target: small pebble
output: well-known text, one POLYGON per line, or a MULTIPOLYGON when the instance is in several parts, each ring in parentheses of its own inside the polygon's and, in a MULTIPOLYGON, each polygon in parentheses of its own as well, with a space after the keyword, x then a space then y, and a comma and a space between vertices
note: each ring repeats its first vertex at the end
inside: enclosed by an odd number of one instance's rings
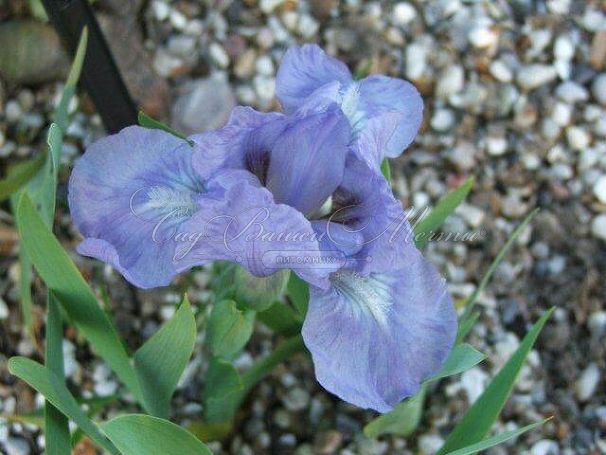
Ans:
POLYGON ((583 402, 588 401, 592 397, 595 392, 600 379, 600 371, 598 367, 595 363, 591 363, 581 374, 574 384, 575 393, 578 399, 583 402))
POLYGON ((597 199, 604 204, 606 204, 606 175, 603 175, 598 178, 593 186, 593 192, 597 199))
POLYGON ((538 64, 532 64, 521 68, 518 72, 517 77, 517 81, 520 86, 521 87, 526 90, 532 90, 553 81, 557 78, 557 72, 553 66, 538 64))
POLYGON ((600 214, 594 218, 591 224, 591 232, 593 236, 599 239, 606 241, 606 214, 600 214))
POLYGON ((407 25, 416 18, 417 14, 416 10, 410 3, 404 2, 400 2, 395 5, 393 9, 393 23, 396 25, 403 26, 407 25))
POLYGON ((583 150, 590 145, 591 137, 588 132, 584 129, 580 127, 575 126, 571 126, 566 129, 566 134, 567 140, 570 146, 574 150, 579 151, 583 150))
MULTIPOLYGON (((594 338, 598 338, 606 333, 606 311, 601 310, 593 313, 589 316, 587 323, 588 328, 591 334, 594 338)), ((606 226, 606 215, 601 215, 605 217, 604 218, 605 228, 606 226)))
POLYGON ((542 439, 534 443, 530 451, 531 455, 559 455, 560 451, 559 450, 558 444, 554 441, 546 439, 542 439))
POLYGON ((602 73, 595 78, 592 84, 592 93, 596 101, 597 101, 601 104, 606 106, 606 73, 602 73))

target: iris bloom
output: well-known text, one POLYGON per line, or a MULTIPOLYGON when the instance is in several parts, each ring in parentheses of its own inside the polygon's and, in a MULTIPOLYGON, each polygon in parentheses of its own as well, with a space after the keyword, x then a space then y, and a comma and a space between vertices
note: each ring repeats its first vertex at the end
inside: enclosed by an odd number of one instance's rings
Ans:
MULTIPOLYGON (((142 287, 165 286, 178 273, 213 260, 234 260, 255 276, 265 277, 287 267, 310 284, 310 302, 302 333, 313 360, 317 379, 328 391, 357 406, 387 412, 401 400, 416 393, 423 381, 438 372, 452 347, 456 332, 456 316, 443 279, 409 241, 411 228, 400 204, 368 156, 381 156, 386 142, 379 129, 373 132, 373 140, 363 141, 342 102, 321 97, 308 100, 295 110, 297 99, 285 107, 290 114, 260 113, 248 108, 236 108, 225 128, 189 137, 193 145, 158 130, 131 127, 92 145, 75 165, 70 182, 69 201, 75 224, 85 238, 77 251, 114 265, 132 284, 142 287)), ((330 69, 342 67, 327 59, 330 69)), ((368 121, 370 109, 361 114, 368 121)))
POLYGON ((413 85, 403 80, 379 75, 372 75, 361 80, 355 80, 346 65, 342 62, 325 54, 317 45, 307 44, 301 47, 294 47, 288 50, 282 61, 277 74, 276 93, 286 113, 291 113, 310 103, 337 102, 352 125, 355 140, 352 144, 355 152, 372 166, 379 166, 384 157, 396 158, 414 140, 423 119, 423 103, 420 94, 413 85), (368 146, 379 141, 380 147, 368 146))

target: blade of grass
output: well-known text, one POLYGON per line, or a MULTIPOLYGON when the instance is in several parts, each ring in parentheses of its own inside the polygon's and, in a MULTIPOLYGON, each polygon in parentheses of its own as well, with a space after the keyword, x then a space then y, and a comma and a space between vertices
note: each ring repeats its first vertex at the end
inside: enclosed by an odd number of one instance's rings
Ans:
POLYGON ((106 314, 100 307, 94 294, 56 238, 45 225, 27 194, 22 194, 17 213, 18 225, 23 246, 37 271, 48 287, 54 294, 67 314, 98 355, 102 357, 141 403, 145 404, 136 375, 129 358, 115 328, 106 314))
POLYGON ((102 425, 103 430, 124 455, 213 455, 210 450, 192 434, 183 428, 166 420, 150 416, 137 414, 130 414, 117 417, 102 425))
POLYGON ((80 408, 77 402, 65 385, 53 372, 33 360, 21 357, 12 357, 8 363, 8 367, 11 374, 20 378, 45 397, 52 405, 80 427, 93 441, 114 455, 122 455, 113 445, 100 431, 97 427, 80 408))
MULTIPOLYGON (((50 291, 47 300, 46 348, 45 353, 45 362, 48 369, 54 373, 59 381, 65 383, 64 370, 64 364, 62 343, 63 341, 63 329, 59 305, 50 291)), ((47 401, 45 405, 45 421, 46 453, 49 455, 69 455, 71 452, 70 435, 67 418, 51 404, 47 401)))
POLYGON ((487 271, 482 278, 478 286, 464 304, 465 308, 464 312, 460 319, 461 321, 465 321, 470 316, 473 306, 481 292, 482 292, 488 283, 496 269, 508 251, 520 234, 533 219, 539 211, 538 207, 530 213, 514 230, 493 261, 487 271))
POLYGON ((188 299, 184 297, 183 302, 172 318, 138 349, 134 355, 134 367, 151 414, 161 417, 168 416, 170 401, 182 374, 193 351, 196 335, 196 323, 188 299))
POLYGON ((138 122, 140 126, 147 128, 154 129, 158 129, 164 131, 188 142, 190 146, 194 146, 193 141, 189 140, 184 134, 159 121, 154 119, 146 114, 142 111, 138 111, 138 122))
POLYGON ((18 164, 14 166, 9 170, 5 179, 0 180, 0 201, 3 201, 19 190, 31 180, 39 171, 43 166, 46 160, 46 153, 41 153, 33 158, 18 164))
POLYGON ((519 347, 468 411, 450 434, 437 455, 443 455, 448 453, 482 441, 496 420, 512 391, 515 383, 525 360, 547 320, 552 315, 553 308, 544 313, 542 317, 537 321, 525 337, 519 347))
POLYGON ((414 227, 414 231, 417 247, 421 248, 426 245, 429 234, 436 231, 444 222, 451 213, 464 201, 474 184, 474 180, 471 176, 460 186, 440 199, 436 205, 427 216, 419 221, 414 227))
POLYGON ((525 433, 542 425, 551 419, 551 417, 542 421, 531 424, 518 429, 505 432, 486 439, 480 442, 452 452, 450 452, 446 455, 473 455, 480 451, 485 450, 503 443, 509 440, 517 437, 525 433))

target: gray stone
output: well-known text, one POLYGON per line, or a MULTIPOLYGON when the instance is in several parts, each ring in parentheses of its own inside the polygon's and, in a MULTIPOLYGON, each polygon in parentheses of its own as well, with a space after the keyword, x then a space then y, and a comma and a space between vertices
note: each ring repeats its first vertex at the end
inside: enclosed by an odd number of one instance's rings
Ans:
POLYGON ((224 125, 236 103, 235 97, 229 84, 225 78, 217 74, 208 78, 195 80, 186 85, 174 104, 172 110, 172 118, 176 129, 187 134, 200 133, 207 130, 218 128, 224 125))

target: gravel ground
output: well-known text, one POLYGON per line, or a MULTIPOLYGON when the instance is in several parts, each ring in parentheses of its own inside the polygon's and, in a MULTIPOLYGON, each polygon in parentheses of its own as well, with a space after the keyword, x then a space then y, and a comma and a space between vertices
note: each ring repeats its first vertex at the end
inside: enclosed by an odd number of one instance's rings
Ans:
MULTIPOLYGON (((536 206, 542 210, 496 271, 495 277, 480 298, 481 319, 470 336, 472 344, 489 355, 489 360, 460 376, 443 382, 431 394, 419 433, 410 439, 387 437, 377 441, 364 438, 359 431, 374 415, 339 402, 316 385, 310 360, 301 355, 275 370, 253 393, 238 418, 237 434, 227 441, 210 446, 216 454, 433 454, 458 418, 515 349, 533 321, 548 307, 557 307, 502 414, 498 430, 512 429, 551 415, 556 417, 544 426, 488 454, 606 454, 606 305, 606 15, 606 2, 557 0, 475 1, 451 0, 396 2, 349 0, 194 0, 131 2, 100 0, 94 3, 132 92, 146 111, 189 133, 219 126, 235 103, 276 110, 275 73, 283 52, 293 43, 316 42, 351 66, 409 79, 422 91, 426 103, 424 127, 415 144, 392 165, 395 191, 406 207, 423 208, 473 174, 477 182, 468 200, 447 222, 448 231, 476 230, 482 234, 474 243, 431 243, 426 252, 447 277, 454 297, 468 297, 513 228, 536 206)), ((44 144, 45 128, 62 87, 55 65, 65 56, 51 39, 42 42, 52 63, 37 61, 8 77, 0 68, 0 157, 3 167, 36 153, 44 144)), ((99 290, 107 282, 118 327, 129 345, 135 348, 171 315, 180 293, 187 287, 202 324, 208 312, 208 271, 201 270, 165 289, 145 293, 132 288, 107 267, 75 257, 84 274, 99 290)), ((16 354, 39 357, 39 349, 24 334, 16 290, 16 236, 7 205, 0 212, 0 352, 7 357, 16 354)), ((101 121, 83 94, 73 106, 75 116, 66 138, 56 231, 70 252, 77 241, 64 203, 69 165, 86 145, 103 134, 101 121)), ((70 328, 64 346, 68 379, 78 390, 104 395, 116 393, 119 384, 70 328)), ((200 415, 199 385, 206 363, 201 332, 196 352, 174 401, 175 420, 185 424, 200 415)), ((0 412, 5 415, 34 409, 42 400, 23 384, 10 377, 2 361, 0 368, 0 412)), ((33 426, 14 424, 0 427, 0 446, 10 455, 40 454, 44 439, 33 426)), ((277 342, 261 325, 238 364, 243 370, 277 342)), ((0 19, 27 20, 26 2, 0 2, 0 19)), ((126 401, 113 405, 107 415, 133 406, 126 401)), ((35 306, 36 328, 43 326, 43 309, 35 306)), ((42 300, 42 286, 36 282, 35 295, 42 300)), ((82 454, 95 453, 83 445, 82 454)))

